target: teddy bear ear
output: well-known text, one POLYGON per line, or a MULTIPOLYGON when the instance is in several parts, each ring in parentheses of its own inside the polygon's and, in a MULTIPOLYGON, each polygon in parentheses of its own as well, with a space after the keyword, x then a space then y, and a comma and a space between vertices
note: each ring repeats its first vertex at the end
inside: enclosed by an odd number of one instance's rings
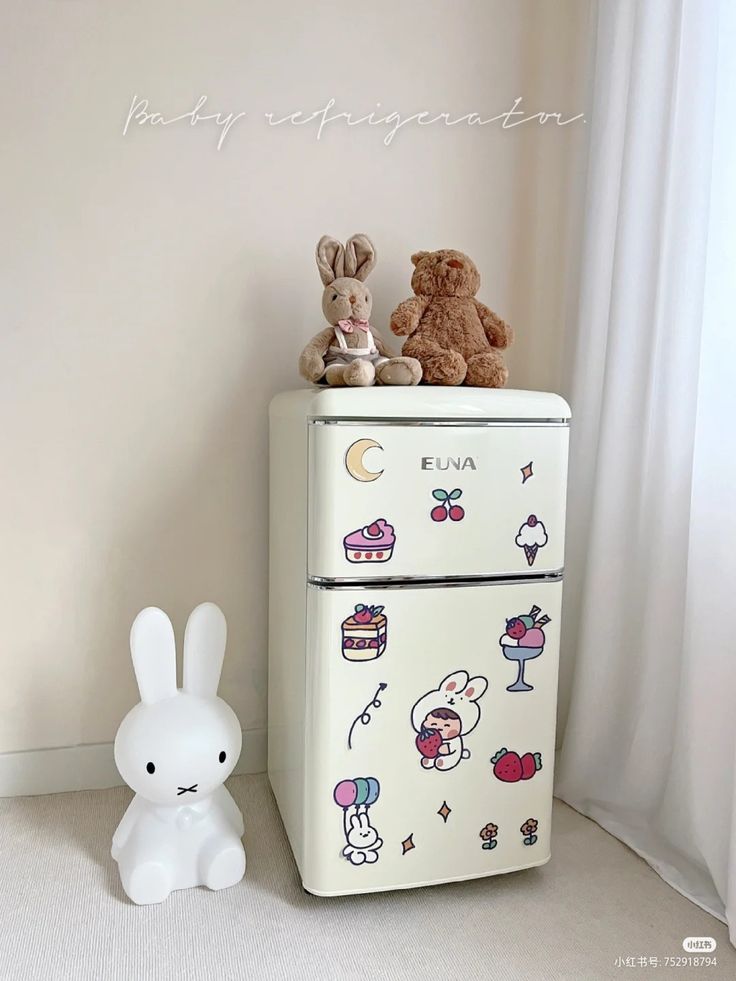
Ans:
POLYGON ((375 248, 371 240, 367 235, 360 233, 349 237, 345 247, 345 275, 363 282, 375 266, 377 259, 375 248))
POLYGON ((425 257, 429 255, 430 253, 426 251, 421 251, 414 253, 411 257, 411 261, 414 266, 417 266, 420 261, 425 257))
POLYGON ((342 244, 331 236, 323 235, 316 246, 316 261, 322 282, 326 286, 332 283, 335 279, 343 277, 345 273, 344 267, 345 263, 345 251, 342 244))

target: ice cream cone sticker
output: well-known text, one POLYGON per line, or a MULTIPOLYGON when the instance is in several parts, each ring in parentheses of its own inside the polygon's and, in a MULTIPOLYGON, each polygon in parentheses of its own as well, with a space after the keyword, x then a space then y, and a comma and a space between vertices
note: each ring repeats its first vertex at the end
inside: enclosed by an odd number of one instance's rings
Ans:
POLYGON ((520 528, 515 539, 516 545, 524 550, 528 565, 531 567, 536 559, 538 550, 546 545, 548 541, 548 536, 543 522, 535 515, 531 514, 520 528))

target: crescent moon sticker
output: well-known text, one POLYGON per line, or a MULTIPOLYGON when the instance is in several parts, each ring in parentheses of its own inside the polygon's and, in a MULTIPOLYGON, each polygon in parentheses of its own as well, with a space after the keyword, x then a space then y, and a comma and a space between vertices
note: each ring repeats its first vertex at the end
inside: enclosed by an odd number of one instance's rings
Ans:
POLYGON ((351 477, 360 482, 370 482, 379 478, 383 474, 383 469, 375 472, 368 470, 365 466, 363 459, 366 452, 370 449, 375 448, 382 450, 383 448, 379 443, 370 438, 363 438, 356 441, 349 446, 345 454, 345 466, 351 477))

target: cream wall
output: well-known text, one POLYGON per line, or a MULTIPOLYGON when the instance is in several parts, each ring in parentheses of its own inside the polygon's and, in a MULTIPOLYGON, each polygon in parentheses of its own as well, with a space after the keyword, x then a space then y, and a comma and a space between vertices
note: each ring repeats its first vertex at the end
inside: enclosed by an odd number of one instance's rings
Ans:
POLYGON ((268 128, 261 114, 317 109, 331 96, 358 116, 381 104, 385 110, 501 113, 522 95, 528 111, 583 112, 587 2, 385 2, 349 8, 343 3, 104 3, 6 0, 2 8, 3 58, 2 207, 4 217, 0 410, 2 414, 0 689, 0 753, 109 741, 136 693, 126 645, 130 622, 141 606, 158 604, 170 613, 180 639, 188 610, 206 597, 220 603, 229 620, 230 637, 222 690, 248 729, 261 730, 266 721, 267 404, 274 392, 300 384, 294 367, 300 347, 322 324, 313 248, 320 233, 370 232, 379 248, 373 323, 384 326, 395 303, 409 294, 410 255, 415 249, 454 246, 472 253, 484 275, 481 297, 516 327, 519 340, 510 359, 514 387, 559 387, 562 331, 573 262, 585 125, 403 129, 387 149, 377 128, 331 125, 318 143, 313 126, 268 128), (250 114, 234 126, 218 154, 213 124, 121 129, 134 92, 168 116, 188 111, 204 93, 212 110, 250 114))

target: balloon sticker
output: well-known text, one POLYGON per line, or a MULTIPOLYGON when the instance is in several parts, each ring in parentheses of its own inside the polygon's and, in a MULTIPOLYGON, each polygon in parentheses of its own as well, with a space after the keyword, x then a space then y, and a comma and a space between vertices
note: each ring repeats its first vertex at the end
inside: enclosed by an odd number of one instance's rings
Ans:
POLYGON ((440 502, 437 506, 433 507, 429 515, 434 523, 443 522, 448 518, 453 522, 460 522, 465 516, 465 511, 463 507, 455 503, 462 495, 462 490, 458 488, 449 491, 439 488, 432 490, 432 495, 435 500, 440 502))
POLYGON ((382 446, 372 438, 363 438, 356 441, 349 446, 345 454, 344 461, 347 472, 355 480, 361 482, 371 482, 376 480, 384 473, 383 469, 375 471, 367 469, 364 458, 370 449, 384 450, 382 446))
POLYGON ((380 783, 375 777, 357 777, 340 781, 334 788, 333 795, 335 803, 343 809, 343 832, 346 844, 340 853, 353 865, 374 864, 378 859, 378 853, 383 843, 369 816, 369 808, 377 801, 380 794, 380 783))
POLYGON ((508 660, 518 662, 518 674, 516 680, 505 689, 510 692, 527 692, 533 690, 533 686, 527 683, 524 678, 525 663, 538 657, 543 653, 546 638, 543 628, 551 621, 547 614, 540 616, 541 608, 534 604, 528 614, 520 614, 506 620, 506 630, 499 640, 504 657, 508 660))
POLYGON ((381 708, 382 704, 380 697, 381 693, 387 689, 387 683, 381 682, 375 692, 372 699, 355 718, 350 727, 348 734, 348 748, 352 750, 352 739, 354 731, 359 722, 366 727, 373 720, 369 710, 381 708))

